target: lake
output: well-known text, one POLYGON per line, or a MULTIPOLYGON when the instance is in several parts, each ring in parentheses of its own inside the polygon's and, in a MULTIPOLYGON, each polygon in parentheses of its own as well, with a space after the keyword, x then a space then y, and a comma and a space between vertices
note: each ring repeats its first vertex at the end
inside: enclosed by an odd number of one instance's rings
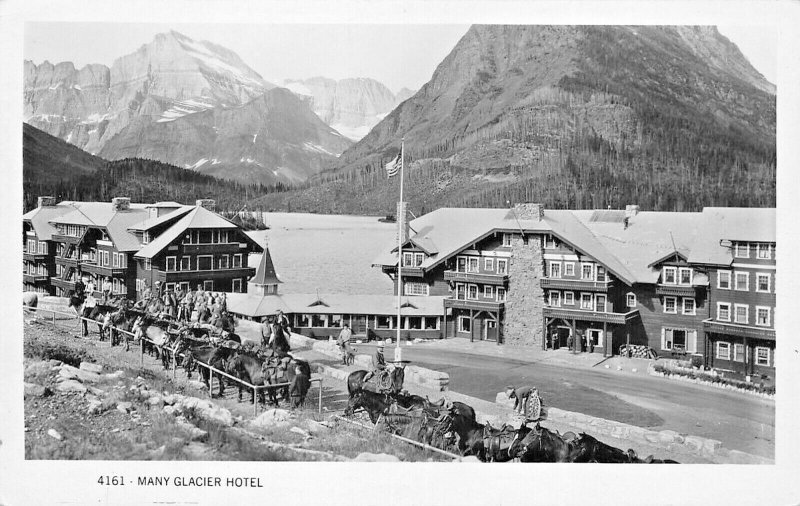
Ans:
MULTIPOLYGON (((317 289, 321 294, 328 293, 374 294, 392 295, 393 291, 392 281, 378 268, 371 267, 373 260, 396 240, 395 224, 378 222, 378 217, 297 213, 265 213, 265 221, 270 230, 246 232, 263 247, 266 241, 279 277, 283 282, 279 287, 279 293, 314 293, 317 289)), ((251 255, 249 262, 250 267, 257 267, 262 255, 251 255)))

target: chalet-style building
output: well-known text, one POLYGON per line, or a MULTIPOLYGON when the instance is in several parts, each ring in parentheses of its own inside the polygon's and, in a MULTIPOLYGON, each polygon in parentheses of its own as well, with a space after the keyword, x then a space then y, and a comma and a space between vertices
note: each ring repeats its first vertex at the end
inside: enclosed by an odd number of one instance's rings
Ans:
POLYGON ((94 285, 96 296, 100 297, 103 281, 110 280, 113 294, 135 300, 148 287, 153 288, 156 281, 163 281, 167 289, 195 287, 198 283, 211 291, 242 291, 255 270, 246 266, 249 252, 260 252, 261 248, 237 226, 213 212, 214 200, 199 200, 195 206, 185 206, 170 201, 151 205, 131 203, 129 198, 118 197, 109 202, 62 202, 57 205, 52 197, 40 197, 38 207, 23 216, 24 289, 63 296, 74 290, 76 281, 81 277, 94 285))
MULTIPOLYGON (((556 348, 577 342, 582 350, 613 355, 622 344, 647 345, 663 356, 700 355, 707 365, 739 371, 733 361, 748 349, 754 358, 746 360, 750 371, 774 375, 774 283, 775 209, 708 209, 701 213, 640 212, 638 206, 627 206, 625 210, 546 210, 539 204, 520 204, 511 209, 441 209, 415 219, 403 247, 402 269, 403 295, 422 297, 444 296, 443 315, 445 336, 556 348), (718 289, 717 272, 722 269, 723 283, 733 286, 738 272, 741 289, 718 289)), ((396 243, 373 263, 396 281, 398 262, 396 243)))

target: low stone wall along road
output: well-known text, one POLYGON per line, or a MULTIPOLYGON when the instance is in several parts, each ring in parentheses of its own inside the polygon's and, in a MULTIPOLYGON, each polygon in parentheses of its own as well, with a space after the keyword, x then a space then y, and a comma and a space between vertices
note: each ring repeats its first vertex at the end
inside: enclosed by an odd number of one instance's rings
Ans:
MULTIPOLYGON (((449 373, 451 390, 489 401, 494 401, 497 393, 510 384, 529 384, 538 387, 546 405, 655 430, 669 430, 722 441, 725 447, 768 458, 774 458, 775 419, 775 404, 773 400, 687 383, 671 381, 645 375, 627 374, 601 368, 579 369, 550 364, 535 363, 505 358, 481 356, 427 347, 423 344, 404 348, 402 357, 415 365, 449 373)), ((371 346, 359 344, 361 353, 370 353, 371 346)))

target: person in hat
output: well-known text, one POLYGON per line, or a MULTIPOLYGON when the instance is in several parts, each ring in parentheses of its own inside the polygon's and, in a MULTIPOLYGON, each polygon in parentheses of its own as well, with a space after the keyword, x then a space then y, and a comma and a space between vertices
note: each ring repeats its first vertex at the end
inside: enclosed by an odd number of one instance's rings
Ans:
POLYGON ((291 333, 291 330, 288 317, 283 313, 283 311, 279 309, 277 312, 277 322, 282 328, 285 333, 291 333))
POLYGON ((527 402, 532 393, 535 391, 535 388, 530 386, 525 386, 515 387, 512 385, 507 387, 508 397, 515 399, 515 404, 513 409, 518 413, 522 414, 524 412, 526 419, 528 415, 528 409, 527 402))
POLYGON ((382 340, 378 345, 372 357, 372 370, 367 373, 364 377, 363 382, 366 383, 370 379, 376 374, 385 371, 387 367, 384 356, 384 344, 382 340))
POLYGON ((337 339, 336 343, 340 348, 342 352, 343 356, 343 363, 347 366, 348 355, 352 354, 352 349, 350 343, 352 336, 352 332, 347 323, 345 323, 337 339))

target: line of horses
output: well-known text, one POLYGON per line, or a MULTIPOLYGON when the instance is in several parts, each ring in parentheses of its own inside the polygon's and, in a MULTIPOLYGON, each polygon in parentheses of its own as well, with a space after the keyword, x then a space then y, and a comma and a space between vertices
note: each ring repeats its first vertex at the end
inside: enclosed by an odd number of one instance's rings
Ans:
MULTIPOLYGON (((261 386, 277 385, 273 388, 259 389, 259 400, 264 403, 265 389, 271 403, 277 406, 281 400, 289 400, 289 388, 284 384, 293 382, 298 367, 309 378, 311 374, 309 362, 275 350, 242 344, 239 336, 232 332, 223 331, 209 324, 180 322, 164 313, 163 302, 156 298, 135 305, 123 299, 112 299, 108 304, 98 304, 92 308, 85 308, 83 299, 73 295, 68 304, 82 317, 83 336, 88 334, 87 319, 96 322, 101 341, 106 340, 109 334, 112 346, 124 344, 125 350, 129 352, 131 340, 141 343, 142 351, 160 361, 165 369, 169 369, 174 359, 176 366, 182 366, 190 380, 193 371, 197 370, 211 397, 215 397, 210 382, 210 370, 206 367, 198 367, 198 363, 213 367, 252 385, 261 386)), ((239 388, 238 398, 241 402, 243 385, 220 375, 218 383, 218 395, 223 397, 226 384, 233 384, 239 388)), ((255 401, 253 392, 251 402, 255 401)))
POLYGON ((505 424, 499 428, 478 422, 473 408, 459 401, 449 402, 444 399, 434 402, 425 397, 410 394, 397 388, 393 382, 392 388, 376 392, 364 387, 363 378, 366 371, 353 371, 348 378, 349 401, 344 414, 351 417, 359 408, 365 410, 377 430, 383 430, 401 435, 435 447, 465 456, 472 455, 485 462, 562 462, 625 463, 678 463, 673 460, 655 458, 651 455, 641 460, 632 448, 625 451, 604 443, 585 433, 579 435, 569 432, 562 434, 543 427, 538 422, 531 428, 523 421, 518 428, 505 424))

